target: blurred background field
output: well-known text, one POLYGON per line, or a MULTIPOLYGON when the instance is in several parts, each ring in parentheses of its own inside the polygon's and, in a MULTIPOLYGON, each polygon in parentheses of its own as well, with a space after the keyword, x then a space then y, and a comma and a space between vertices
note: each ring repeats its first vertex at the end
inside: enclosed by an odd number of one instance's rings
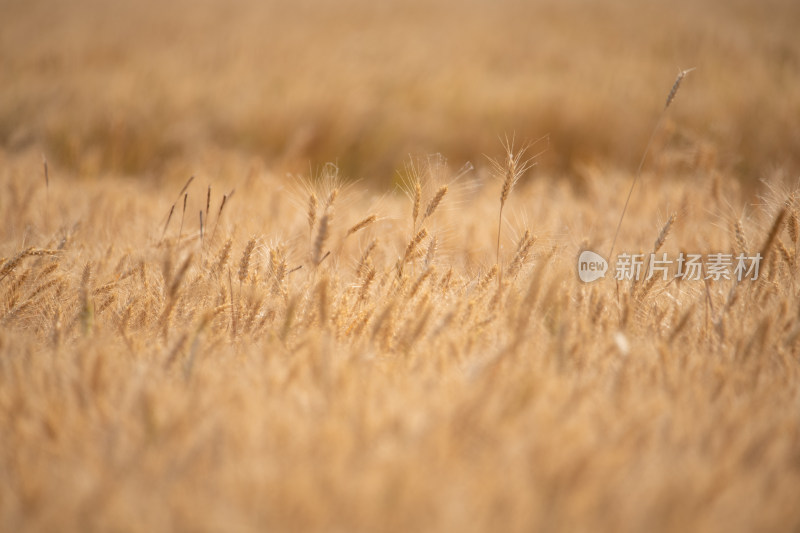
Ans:
POLYGON ((800 1, 487 0, 110 1, 0 0, 0 531, 359 531, 800 532, 800 114, 800 1), (763 255, 758 280, 610 279, 584 285, 575 271, 579 252, 610 250, 627 192, 639 176, 614 252, 763 255), (635 170, 679 71, 693 67, 659 125, 641 177, 635 170), (508 170, 538 153, 531 172, 508 170), (506 155, 500 141, 511 138, 515 147, 506 155))
POLYGON ((2 0, 0 30, 0 146, 12 153, 34 148, 62 167, 81 173, 166 174, 176 161, 192 161, 214 149, 256 156, 274 168, 308 170, 309 165, 335 161, 347 176, 386 183, 409 154, 441 152, 454 161, 475 160, 496 147, 499 135, 515 132, 520 139, 550 138, 539 165, 560 175, 579 178, 584 165, 633 168, 678 70, 696 67, 664 133, 678 159, 690 165, 714 166, 743 181, 753 181, 779 168, 791 175, 800 168, 800 40, 796 36, 800 4, 791 0, 734 0, 631 2, 616 0, 459 1, 213 1, 48 1, 2 0))

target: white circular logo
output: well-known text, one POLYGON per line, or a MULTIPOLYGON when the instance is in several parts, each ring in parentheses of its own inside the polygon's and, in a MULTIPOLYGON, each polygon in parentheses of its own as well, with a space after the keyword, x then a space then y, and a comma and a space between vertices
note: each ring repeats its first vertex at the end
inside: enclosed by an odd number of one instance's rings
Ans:
POLYGON ((589 250, 585 250, 579 255, 577 267, 580 280, 586 283, 592 282, 604 277, 608 269, 608 263, 601 255, 589 250))

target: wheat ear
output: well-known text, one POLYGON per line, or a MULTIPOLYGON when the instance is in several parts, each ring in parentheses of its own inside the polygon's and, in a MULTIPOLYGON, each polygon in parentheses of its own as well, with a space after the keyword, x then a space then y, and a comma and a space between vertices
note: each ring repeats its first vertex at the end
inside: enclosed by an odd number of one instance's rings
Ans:
POLYGON ((185 215, 187 204, 188 196, 188 192, 184 194, 183 202, 183 206, 181 220, 179 230, 178 243, 179 245, 182 237, 182 230, 184 222, 185 215))
POLYGON ((312 250, 312 263, 317 267, 328 254, 322 255, 322 251, 329 234, 329 227, 333 214, 333 208, 329 206, 324 212, 319 222, 319 226, 312 250))
POLYGON ((491 160, 492 165, 496 173, 503 176, 503 183, 500 196, 500 204, 496 248, 496 254, 497 264, 499 264, 499 256, 500 240, 502 225, 502 215, 504 207, 512 190, 521 177, 533 166, 532 158, 522 160, 530 145, 526 145, 517 151, 514 145, 515 141, 513 135, 510 141, 507 136, 502 144, 505 151, 505 158, 502 162, 497 160, 491 160))
POLYGON ((760 251, 761 260, 765 261, 772 247, 772 244, 782 228, 782 224, 787 212, 786 208, 784 206, 778 213, 763 245, 760 251))
POLYGON ((666 240, 670 232, 671 228, 675 221, 677 217, 677 213, 673 212, 665 224, 662 228, 654 244, 653 253, 657 253, 661 248, 666 240))
POLYGON ((244 282, 248 275, 249 271, 249 265, 251 256, 256 243, 256 239, 251 238, 246 245, 246 246, 239 264, 238 277, 240 284, 244 282))
POLYGON ((435 212, 441 202, 448 191, 448 185, 444 185, 440 187, 436 194, 431 200, 428 204, 420 222, 422 223, 435 212))
POLYGON ((377 215, 372 214, 353 225, 346 233, 345 238, 365 228, 373 223, 377 219, 377 215))
POLYGON ((159 242, 162 242, 165 236, 168 227, 174 212, 175 206, 175 204, 172 204, 164 227, 163 229, 161 238, 159 242))
POLYGON ((309 227, 309 235, 311 236, 313 233, 313 229, 316 222, 318 202, 316 194, 312 192, 309 197, 307 216, 308 225, 309 227))

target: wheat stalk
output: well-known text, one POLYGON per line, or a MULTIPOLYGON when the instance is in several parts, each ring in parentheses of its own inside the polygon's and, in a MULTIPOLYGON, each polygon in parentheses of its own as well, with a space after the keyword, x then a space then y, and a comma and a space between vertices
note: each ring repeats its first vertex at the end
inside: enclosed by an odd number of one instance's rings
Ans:
POLYGON ((659 116, 651 132, 630 187, 614 236, 612 243, 607 256, 610 260, 629 204, 634 188, 640 177, 642 169, 656 133, 664 119, 667 110, 674 99, 683 80, 687 74, 696 69, 692 68, 680 72, 677 77, 673 85, 667 98, 666 103, 659 116))
POLYGON ((500 259, 500 241, 502 225, 502 216, 505 205, 513 189, 519 180, 533 165, 533 158, 523 159, 530 146, 529 144, 523 145, 518 151, 515 147, 515 141, 514 136, 510 140, 507 136, 502 144, 505 151, 505 156, 503 160, 490 160, 496 174, 503 176, 503 181, 500 196, 500 206, 498 220, 498 224, 496 248, 496 260, 499 265, 500 259))

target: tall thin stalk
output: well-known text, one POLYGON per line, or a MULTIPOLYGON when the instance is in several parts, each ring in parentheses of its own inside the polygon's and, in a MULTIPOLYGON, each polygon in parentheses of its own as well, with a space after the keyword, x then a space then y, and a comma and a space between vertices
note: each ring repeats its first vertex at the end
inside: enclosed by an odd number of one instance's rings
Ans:
POLYGON ((635 186, 639 179, 645 161, 650 149, 656 133, 659 130, 668 109, 675 97, 683 80, 687 74, 696 69, 692 68, 680 72, 677 77, 668 95, 664 106, 652 130, 636 171, 623 208, 607 258, 610 260, 612 254, 616 243, 617 238, 635 186))

